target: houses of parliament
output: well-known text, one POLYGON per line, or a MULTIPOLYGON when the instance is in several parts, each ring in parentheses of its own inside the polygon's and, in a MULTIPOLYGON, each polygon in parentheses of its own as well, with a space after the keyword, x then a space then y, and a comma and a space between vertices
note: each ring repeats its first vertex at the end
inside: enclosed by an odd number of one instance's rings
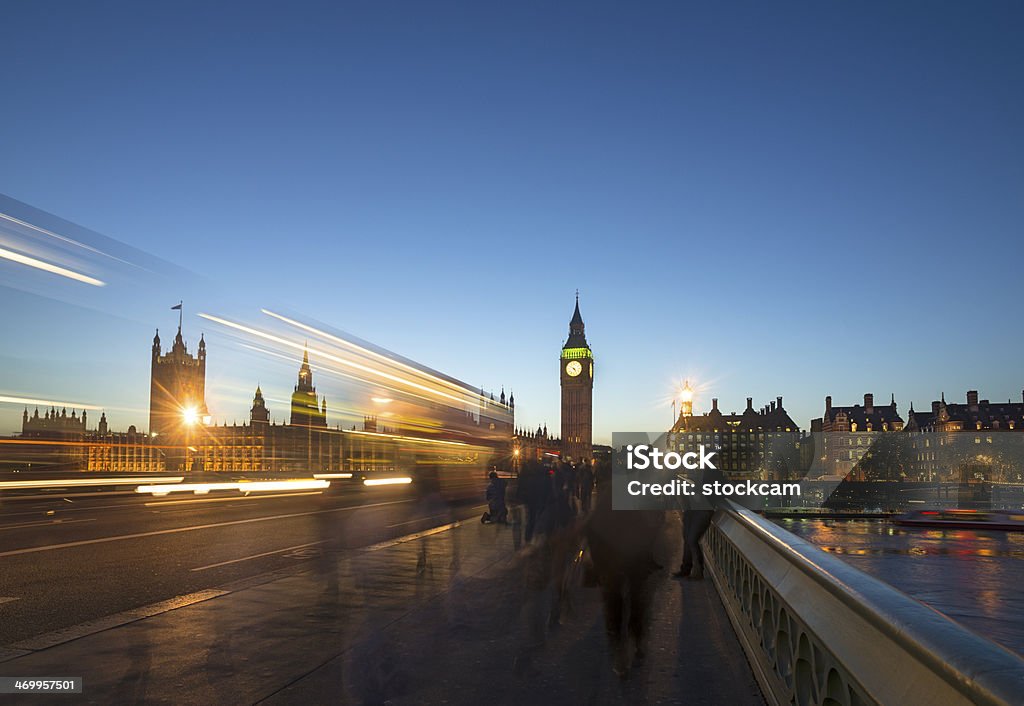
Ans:
MULTIPOLYGON (((393 471, 407 464, 396 429, 378 429, 377 417, 366 416, 360 429, 329 425, 327 397, 318 394, 308 351, 304 350, 292 392, 287 423, 273 423, 260 385, 254 391, 247 424, 212 424, 206 401, 207 342, 201 335, 194 354, 188 350, 179 321, 178 331, 166 349, 157 330, 151 345, 149 432, 131 426, 124 432, 111 431, 104 413, 93 430, 89 428, 87 412, 53 408, 23 412, 21 440, 33 442, 18 458, 7 459, 16 464, 72 471, 141 472, 259 472, 282 473, 393 471)), ((577 299, 569 337, 559 356, 562 397, 562 439, 548 433, 546 425, 533 431, 516 428, 514 396, 478 394, 478 407, 467 414, 459 410, 434 410, 442 423, 434 440, 444 443, 444 430, 452 430, 493 448, 495 462, 513 470, 524 460, 552 454, 584 459, 591 456, 593 357, 586 342, 577 299)))
MULTIPOLYGON (((329 426, 327 398, 318 394, 308 352, 304 351, 291 396, 290 414, 287 423, 273 423, 261 387, 256 387, 246 424, 211 424, 205 398, 207 350, 205 339, 201 338, 194 354, 187 349, 180 326, 169 348, 164 350, 158 331, 152 342, 149 432, 141 432, 133 425, 125 432, 112 432, 103 413, 95 429, 88 428, 87 413, 52 408, 46 412, 24 410, 21 439, 35 441, 32 456, 53 469, 120 472, 209 471, 292 473, 364 471, 390 471, 402 464, 401 436, 378 429, 376 417, 366 417, 360 429, 329 426)), ((511 439, 513 427, 514 399, 481 397, 479 411, 447 426, 465 429, 467 425, 487 425, 486 438, 511 439)))

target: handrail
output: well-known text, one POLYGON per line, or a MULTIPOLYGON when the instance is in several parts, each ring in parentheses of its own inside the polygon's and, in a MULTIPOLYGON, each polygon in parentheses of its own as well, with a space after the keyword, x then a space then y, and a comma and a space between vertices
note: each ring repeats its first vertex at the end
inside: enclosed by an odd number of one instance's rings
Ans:
MULTIPOLYGON (((874 638, 884 638, 970 703, 1016 704, 1024 693, 1024 659, 970 631, 939 612, 919 602, 731 501, 724 501, 717 514, 709 538, 709 563, 735 625, 745 631, 748 650, 756 647, 766 654, 754 655, 776 672, 775 686, 785 685, 787 691, 794 687, 788 658, 778 655, 779 646, 764 645, 765 626, 761 625, 766 603, 772 603, 775 613, 782 609, 771 602, 775 599, 786 605, 783 618, 793 620, 822 644, 813 647, 831 652, 837 672, 848 672, 851 704, 863 698, 883 703, 887 701, 878 691, 879 675, 858 674, 855 665, 845 664, 841 648, 830 649, 829 642, 839 643, 848 637, 841 631, 870 626, 874 638), (793 605, 786 593, 812 599, 813 585, 834 599, 835 614, 821 615, 822 606, 793 605), (733 582, 743 585, 730 587, 729 567, 720 564, 739 561, 746 566, 732 566, 733 582), (757 580, 762 591, 773 595, 752 597, 757 580), (726 541, 741 556, 734 556, 725 545, 726 541), (865 625, 854 625, 854 615, 865 625)), ((889 675, 889 679, 902 679, 902 675, 889 675)), ((810 691, 823 691, 821 684, 810 691)))

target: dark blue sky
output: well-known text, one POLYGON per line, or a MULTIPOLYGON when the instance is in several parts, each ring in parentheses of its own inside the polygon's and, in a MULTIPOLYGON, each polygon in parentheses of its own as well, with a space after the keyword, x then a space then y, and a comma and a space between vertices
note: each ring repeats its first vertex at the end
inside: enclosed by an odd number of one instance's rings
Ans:
MULTIPOLYGON (((851 404, 866 391, 922 406, 942 392, 958 400, 968 388, 994 399, 1021 395, 1019 300, 1024 212, 1024 8, 1018 3, 445 3, 68 3, 16 3, 5 10, 0 43, 0 191, 187 269, 195 278, 45 299, 21 284, 3 289, 0 394, 45 395, 120 408, 117 427, 136 421, 148 403, 147 354, 152 327, 173 328, 168 306, 182 297, 192 312, 231 306, 290 307, 475 384, 515 388, 522 424, 558 426, 557 361, 577 288, 598 365, 595 424, 598 441, 618 430, 665 428, 672 385, 688 375, 702 382, 701 410, 717 395, 726 411, 782 396, 801 427, 820 414, 825 394, 851 404)), ((210 333, 215 417, 243 419, 257 375, 279 398, 289 393, 295 367, 282 361, 247 370, 237 352, 210 333)), ((17 427, 14 407, 0 405, 0 433, 17 427)), ((202 324, 191 317, 185 329, 195 341, 202 324)), ((0 282, 9 282, 14 265, 0 264, 0 282)))

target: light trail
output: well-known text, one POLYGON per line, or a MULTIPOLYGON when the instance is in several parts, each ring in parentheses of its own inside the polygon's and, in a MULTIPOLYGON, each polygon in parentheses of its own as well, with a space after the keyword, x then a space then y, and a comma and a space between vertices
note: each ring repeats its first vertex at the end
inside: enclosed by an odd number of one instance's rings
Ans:
POLYGON ((169 506, 246 501, 252 503, 257 500, 281 498, 291 498, 315 495, 321 495, 323 491, 304 491, 273 494, 263 494, 255 496, 244 495, 238 496, 192 499, 152 501, 143 503, 144 507, 153 508, 164 506, 169 506))
POLYGON ((418 389, 431 394, 449 399, 460 404, 466 404, 465 397, 461 398, 443 391, 431 388, 414 381, 394 375, 384 371, 376 370, 368 366, 342 358, 322 350, 313 349, 284 338, 212 315, 199 312, 199 316, 213 322, 263 338, 297 350, 308 350, 322 357, 342 365, 359 370, 365 373, 418 389))
POLYGON ((106 283, 100 280, 78 272, 3 248, 0 248, 0 257, 21 264, 77 281, 99 287, 103 287, 106 283))
POLYGON ((409 484, 412 482, 412 478, 408 477, 396 477, 394 478, 382 478, 364 479, 363 484, 367 486, 377 486, 392 485, 409 484))
MULTIPOLYGON (((53 479, 18 481, 6 481, 0 482, 0 490, 7 489, 43 488, 54 487, 60 488, 65 487, 92 486, 119 485, 135 485, 139 483, 140 478, 89 478, 85 479, 53 479)), ((146 479, 161 483, 180 483, 184 477, 165 477, 146 479)), ((168 485, 160 487, 180 487, 168 485)))
POLYGON ((196 494, 206 494, 214 490, 237 490, 243 493, 285 490, 304 490, 325 489, 329 487, 329 480, 307 480, 261 481, 246 481, 227 483, 192 483, 172 485, 140 485, 136 488, 135 493, 149 493, 155 496, 163 496, 173 492, 192 492, 196 494))
POLYGON ((405 363, 373 350, 364 347, 347 340, 290 318, 265 309, 261 309, 262 313, 310 333, 318 335, 336 343, 346 346, 366 355, 376 358, 390 365, 396 366, 447 387, 465 395, 474 403, 482 401, 489 402, 489 399, 468 387, 437 376, 418 367, 405 363))
POLYGON ((22 405, 26 405, 60 407, 64 408, 69 407, 88 410, 98 410, 103 409, 98 406, 68 402, 11 396, 0 395, 0 403, 6 403, 22 405))
POLYGON ((63 242, 128 265, 132 265, 132 263, 70 238, 32 224, 5 213, 0 213, 0 218, 59 240, 63 242))

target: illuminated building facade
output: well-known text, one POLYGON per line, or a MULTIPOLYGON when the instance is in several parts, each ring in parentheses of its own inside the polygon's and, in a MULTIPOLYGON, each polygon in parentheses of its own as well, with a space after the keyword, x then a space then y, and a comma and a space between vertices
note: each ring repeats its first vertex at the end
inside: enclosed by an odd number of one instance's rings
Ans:
POLYGON ((1024 391, 1020 402, 993 402, 979 399, 979 391, 971 390, 966 393, 966 403, 947 403, 943 394, 939 400, 932 402, 929 411, 916 412, 911 405, 905 430, 909 436, 911 476, 916 480, 958 481, 963 473, 976 471, 984 477, 1017 482, 1021 473, 1022 444, 1014 437, 1004 436, 1008 432, 1024 432, 1024 391))
POLYGON ((562 456, 576 461, 592 459, 594 356, 585 336, 585 328, 579 307, 579 298, 577 293, 575 309, 569 325, 569 335, 560 353, 559 363, 561 390, 561 416, 562 456))
POLYGON ((205 400, 206 346, 204 338, 200 338, 197 354, 193 356, 187 351, 180 325, 170 350, 162 355, 161 342, 158 329, 153 340, 151 358, 150 417, 150 435, 165 436, 177 441, 187 425, 201 423, 208 414, 205 400))
POLYGON ((210 424, 205 398, 206 344, 202 336, 195 357, 188 352, 180 326, 171 349, 164 355, 158 333, 153 339, 150 411, 151 433, 138 432, 134 425, 126 432, 110 432, 104 413, 94 431, 87 428, 87 413, 53 409, 45 413, 24 411, 21 437, 7 455, 13 468, 35 467, 73 471, 149 472, 182 471, 297 473, 364 471, 368 472, 406 469, 441 448, 436 457, 449 464, 461 462, 453 449, 478 444, 508 452, 514 426, 514 397, 470 393, 466 398, 477 400, 472 409, 455 411, 438 404, 428 410, 437 429, 378 429, 376 416, 365 417, 362 429, 329 427, 326 399, 318 397, 308 351, 304 352, 291 398, 289 424, 274 424, 261 387, 256 387, 247 424, 210 424))
POLYGON ((548 433, 547 425, 539 426, 535 431, 524 429, 516 429, 512 438, 512 454, 513 460, 512 469, 518 471, 524 462, 532 460, 540 461, 546 457, 562 456, 562 439, 548 433))
POLYGON ((826 475, 845 478, 852 473, 851 480, 866 480, 859 467, 866 454, 875 442, 879 434, 900 431, 904 429, 904 421, 897 411, 897 406, 893 395, 889 404, 875 406, 872 393, 865 393, 863 405, 843 406, 833 406, 831 396, 825 397, 825 409, 823 417, 813 420, 811 430, 814 435, 821 431, 823 469, 826 475))
POLYGON ((756 411, 752 405, 752 398, 748 397, 745 411, 741 414, 724 414, 719 410, 718 399, 712 399, 712 409, 701 415, 692 415, 692 396, 684 396, 681 411, 668 436, 668 449, 682 453, 697 450, 700 445, 717 450, 716 467, 730 478, 774 479, 785 480, 795 475, 800 466, 799 455, 800 430, 783 406, 781 397, 756 411))
POLYGON ((298 375, 298 381, 294 389, 291 400, 291 412, 290 423, 294 426, 326 427, 327 406, 325 397, 319 404, 315 386, 312 382, 312 372, 309 364, 308 351, 304 351, 302 363, 298 375))

